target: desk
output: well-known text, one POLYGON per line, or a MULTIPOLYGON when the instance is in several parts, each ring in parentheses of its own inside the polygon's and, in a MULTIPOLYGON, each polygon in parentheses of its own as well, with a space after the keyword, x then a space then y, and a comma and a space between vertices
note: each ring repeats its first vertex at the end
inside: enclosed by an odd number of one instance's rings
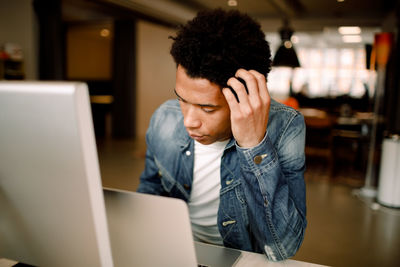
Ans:
POLYGON ((322 265, 321 265, 310 263, 299 261, 289 259, 284 261, 278 262, 272 262, 267 260, 265 255, 244 251, 242 251, 242 254, 238 261, 235 263, 234 267, 313 267, 324 266, 322 265))
MULTIPOLYGON (((234 267, 291 267, 317 267, 323 265, 319 265, 300 261, 293 260, 289 260, 278 262, 272 262, 268 261, 264 255, 245 251, 242 251, 241 258, 235 263, 234 267)), ((6 259, 0 259, 0 267, 11 267, 18 262, 6 259)))
MULTIPOLYGON (((149 195, 133 192, 105 189, 104 196, 112 254, 115 267, 128 266, 170 266, 183 267, 196 265, 196 255, 201 264, 208 264, 212 267, 225 266, 247 267, 258 266, 288 266, 301 267, 317 265, 290 260, 277 263, 268 261, 265 255, 237 250, 208 244, 193 242, 187 206, 182 200, 149 195), (236 257, 241 254, 236 262, 236 257)), ((12 266, 17 262, 4 260, 0 262, 0 267, 12 266)))
MULTIPOLYGON (((188 211, 184 203, 175 199, 165 198, 132 192, 105 189, 104 193, 111 244, 113 250, 114 264, 124 266, 128 266, 136 262, 140 265, 146 265, 150 262, 155 266, 171 266, 173 262, 168 262, 167 258, 184 258, 192 252, 190 248, 192 244, 188 211), (143 260, 137 259, 142 255, 150 255, 151 259, 145 256, 143 260), (162 228, 159 226, 162 221, 162 228)), ((229 266, 233 263, 231 255, 236 254, 238 250, 195 242, 198 259, 201 264, 210 264, 214 261, 212 267, 217 267, 216 262, 220 265, 229 266)), ((291 266, 295 267, 318 266, 313 264, 292 260, 277 262, 268 261, 265 255, 251 252, 241 251, 241 255, 233 266, 237 267, 278 266, 291 266)), ((175 266, 182 266, 182 261, 176 261, 175 266)))

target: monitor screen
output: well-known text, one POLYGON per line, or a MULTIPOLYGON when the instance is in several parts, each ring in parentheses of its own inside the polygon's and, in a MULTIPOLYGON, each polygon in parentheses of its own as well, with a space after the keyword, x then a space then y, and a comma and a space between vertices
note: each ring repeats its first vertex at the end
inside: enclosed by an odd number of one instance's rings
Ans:
POLYGON ((87 87, 84 83, 71 82, 0 82, 0 258, 5 258, 36 266, 113 266, 96 146, 87 87))

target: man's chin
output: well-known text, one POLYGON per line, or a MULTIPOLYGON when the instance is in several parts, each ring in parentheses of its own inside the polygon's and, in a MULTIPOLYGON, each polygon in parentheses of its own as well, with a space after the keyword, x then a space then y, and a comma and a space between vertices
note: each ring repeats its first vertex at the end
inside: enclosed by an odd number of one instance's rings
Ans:
POLYGON ((215 141, 213 141, 208 138, 204 136, 199 137, 197 136, 193 137, 191 136, 192 139, 204 145, 208 145, 213 143, 215 141))

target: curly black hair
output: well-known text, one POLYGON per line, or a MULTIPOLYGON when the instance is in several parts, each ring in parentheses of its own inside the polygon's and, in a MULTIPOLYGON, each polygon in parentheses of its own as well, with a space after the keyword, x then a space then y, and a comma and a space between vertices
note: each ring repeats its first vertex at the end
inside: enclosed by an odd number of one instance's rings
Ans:
POLYGON ((265 40, 265 36, 261 29, 260 24, 247 15, 235 10, 227 11, 220 9, 200 11, 195 18, 191 20, 185 25, 181 26, 175 37, 169 37, 174 40, 170 52, 177 65, 181 65, 185 69, 188 76, 194 78, 204 78, 224 88, 228 79, 234 75, 238 68, 253 69, 267 76, 271 68, 271 54, 268 42, 265 40))

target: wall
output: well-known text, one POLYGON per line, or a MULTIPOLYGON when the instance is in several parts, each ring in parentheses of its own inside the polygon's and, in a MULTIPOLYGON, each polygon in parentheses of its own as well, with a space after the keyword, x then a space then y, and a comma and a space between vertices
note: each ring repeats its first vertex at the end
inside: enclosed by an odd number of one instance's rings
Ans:
POLYGON ((37 31, 38 29, 35 15, 32 4, 32 0, 11 0, 13 1, 0 0, 0 45, 9 42, 19 44, 22 48, 24 56, 25 79, 37 79, 37 58, 38 54, 37 45, 37 31))
MULTIPOLYGON (((137 115, 137 136, 140 138, 144 137, 147 129, 150 118, 155 109, 167 99, 175 98, 173 91, 175 84, 175 64, 169 53, 170 46, 173 41, 167 38, 175 33, 175 29, 170 28, 139 20, 137 24, 137 115)), ((19 43, 22 47, 24 55, 26 79, 38 79, 38 48, 37 44, 38 36, 38 27, 32 5, 32 0, 14 0, 12 1, 0 0, 0 44, 7 42, 19 43)))
POLYGON ((175 33, 174 29, 169 28, 143 21, 138 21, 137 26, 137 110, 137 138, 144 138, 151 116, 155 109, 167 99, 175 98, 173 90, 175 86, 175 76, 176 66, 168 51, 173 41, 167 38, 175 33))
POLYGON ((111 53, 112 47, 112 39, 111 32, 112 24, 108 22, 96 22, 94 23, 83 23, 69 26, 67 30, 66 38, 67 76, 68 79, 98 80, 110 80, 112 77, 112 57, 111 53), (104 30, 108 30, 103 35, 99 34, 104 30))

